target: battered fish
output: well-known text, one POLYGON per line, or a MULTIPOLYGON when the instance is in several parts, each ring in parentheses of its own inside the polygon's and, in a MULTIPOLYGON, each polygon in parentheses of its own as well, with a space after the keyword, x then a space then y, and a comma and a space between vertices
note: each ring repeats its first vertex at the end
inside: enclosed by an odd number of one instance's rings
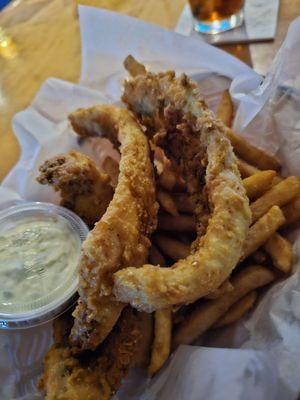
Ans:
POLYGON ((106 400, 110 399, 120 386, 122 380, 127 374, 130 368, 135 361, 135 355, 139 348, 142 336, 142 329, 143 323, 141 318, 141 314, 135 311, 130 308, 126 308, 123 312, 119 321, 105 342, 94 352, 89 351, 79 356, 74 355, 67 339, 73 322, 72 318, 68 314, 56 320, 54 326, 54 335, 55 343, 46 356, 44 364, 44 373, 39 384, 39 388, 45 390, 46 394, 45 400, 106 400))
POLYGON ((145 265, 141 268, 126 268, 114 274, 114 293, 118 300, 128 302, 135 308, 149 312, 174 305, 191 303, 218 288, 229 276, 237 264, 242 253, 242 247, 248 231, 251 216, 248 201, 237 166, 237 162, 230 143, 226 135, 226 129, 222 122, 216 119, 212 112, 208 109, 195 84, 185 74, 176 79, 174 71, 156 74, 146 73, 138 75, 125 83, 123 100, 147 129, 147 134, 157 145, 161 146, 181 171, 196 204, 202 201, 204 181, 211 214, 205 234, 194 242, 191 254, 186 258, 180 260, 170 268, 162 268, 152 265, 145 265))
POLYGON ((113 106, 103 105, 77 111, 70 115, 70 120, 75 131, 81 136, 99 136, 106 137, 112 141, 115 146, 120 147, 121 156, 118 181, 113 198, 101 220, 97 223, 83 244, 79 270, 80 277, 79 290, 80 299, 74 314, 75 320, 71 335, 71 341, 79 350, 88 349, 95 349, 107 336, 115 324, 125 304, 117 301, 112 292, 113 281, 112 277, 113 273, 126 266, 140 266, 146 262, 150 245, 149 237, 156 227, 158 206, 156 202, 154 174, 149 152, 148 140, 138 124, 128 110, 113 106))
POLYGON ((38 182, 44 185, 51 185, 55 191, 59 191, 61 196, 61 205, 73 211, 83 219, 89 226, 93 226, 102 216, 106 210, 113 196, 113 189, 110 183, 110 179, 108 175, 100 172, 94 162, 87 156, 76 151, 70 151, 70 152, 56 156, 44 162, 39 169, 40 173, 39 177, 37 178, 38 182))

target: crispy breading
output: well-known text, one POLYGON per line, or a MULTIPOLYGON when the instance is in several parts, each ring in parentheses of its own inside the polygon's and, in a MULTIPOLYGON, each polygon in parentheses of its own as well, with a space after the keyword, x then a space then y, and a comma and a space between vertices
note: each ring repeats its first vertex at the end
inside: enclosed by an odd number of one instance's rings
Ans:
POLYGON ((46 356, 44 366, 44 373, 39 384, 40 389, 44 389, 46 393, 45 400, 106 400, 110 399, 120 386, 122 380, 127 374, 130 368, 135 361, 136 352, 140 347, 142 336, 143 319, 141 314, 127 307, 123 312, 117 324, 105 342, 94 352, 89 351, 79 355, 74 355, 71 348, 66 339, 70 331, 70 316, 65 316, 56 321, 54 328, 54 333, 55 343, 46 356))
POLYGON ((40 174, 37 179, 40 184, 47 185, 51 185, 55 191, 59 191, 61 196, 61 205, 73 211, 78 215, 91 227, 101 218, 113 196, 113 189, 110 183, 110 179, 108 175, 99 171, 93 160, 83 154, 73 150, 67 153, 56 156, 44 162, 39 168, 40 174))
POLYGON ((230 143, 226 135, 226 128, 222 122, 216 119, 212 112, 208 109, 198 91, 196 84, 185 75, 177 79, 174 72, 156 74, 146 73, 126 81, 123 100, 147 129, 147 135, 159 145, 179 168, 187 182, 188 189, 192 194, 197 205, 203 199, 203 183, 205 178, 205 189, 212 212, 205 235, 195 241, 190 255, 174 264, 171 268, 161 268, 151 265, 145 265, 141 268, 126 268, 114 274, 114 293, 120 301, 130 302, 132 306, 148 312, 175 304, 184 304, 192 302, 216 289, 231 273, 239 261, 251 218, 248 199, 245 192, 237 166, 237 162, 230 143))
POLYGON ((90 232, 82 247, 82 253, 79 269, 80 278, 79 289, 80 300, 74 314, 75 321, 70 340, 80 349, 94 349, 104 340, 115 324, 125 304, 116 301, 112 293, 112 274, 122 268, 129 266, 141 266, 147 259, 150 243, 149 237, 157 225, 156 217, 158 208, 155 198, 155 186, 153 166, 150 159, 150 152, 147 138, 128 110, 112 106, 104 105, 79 110, 70 115, 70 120, 75 131, 82 136, 100 136, 109 138, 116 146, 120 146, 121 158, 119 167, 120 171, 118 181, 113 198, 101 220, 96 224, 94 229, 90 232))

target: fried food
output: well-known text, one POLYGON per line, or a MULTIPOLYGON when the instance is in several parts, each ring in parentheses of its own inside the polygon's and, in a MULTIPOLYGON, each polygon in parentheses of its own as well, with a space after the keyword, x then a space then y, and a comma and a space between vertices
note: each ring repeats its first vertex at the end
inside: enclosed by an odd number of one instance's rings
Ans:
POLYGON ((152 242, 152 245, 149 252, 149 261, 154 265, 164 266, 166 265, 166 261, 164 257, 157 247, 152 242))
POLYGON ((114 293, 120 301, 130 302, 132 306, 148 312, 156 309, 165 308, 173 304, 184 304, 192 302, 216 289, 231 273, 240 258, 243 244, 247 234, 250 221, 250 213, 248 199, 243 187, 232 148, 226 136, 227 129, 222 122, 216 119, 213 114, 206 106, 198 91, 197 86, 185 74, 176 79, 174 71, 165 73, 139 75, 125 83, 124 101, 147 129, 147 134, 157 145, 161 147, 182 173, 189 189, 197 203, 203 202, 203 184, 206 171, 206 185, 205 189, 212 212, 205 235, 194 243, 192 253, 185 259, 180 260, 170 268, 161 268, 151 265, 145 265, 141 268, 127 268, 114 274, 114 293))
POLYGON ((76 151, 70 151, 70 152, 56 156, 44 162, 39 168, 40 174, 37 179, 40 184, 52 186, 55 191, 59 191, 61 196, 61 205, 73 211, 83 219, 89 226, 93 226, 102 216, 106 210, 113 196, 113 189, 110 183, 109 175, 100 172, 94 162, 87 156, 76 151))
POLYGON ((148 255, 148 249, 151 244, 149 238, 152 232, 156 227, 156 217, 158 206, 155 199, 155 187, 153 167, 150 158, 148 140, 136 122, 127 110, 111 106, 102 105, 86 109, 81 109, 70 115, 70 121, 75 131, 81 136, 101 136, 109 138, 116 146, 120 146, 121 158, 119 167, 120 171, 118 181, 113 198, 101 220, 97 222, 93 230, 89 234, 83 244, 79 270, 80 277, 79 290, 80 299, 74 313, 75 321, 71 336, 72 343, 80 350, 87 349, 94 349, 104 340, 111 330, 119 317, 124 305, 116 300, 112 293, 112 274, 118 270, 127 266, 139 266, 146 262, 148 255))
POLYGON ((231 292, 227 293, 215 300, 208 300, 199 305, 178 328, 173 337, 173 348, 175 348, 181 344, 189 344, 193 342, 216 322, 225 313, 229 310, 229 308, 248 293, 258 288, 266 285, 272 282, 276 277, 275 273, 269 269, 258 265, 252 265, 245 268, 232 277, 231 281, 234 288, 231 292))
POLYGON ((244 243, 241 261, 246 258, 261 246, 275 233, 278 228, 284 224, 285 220, 284 216, 281 210, 278 206, 273 206, 269 211, 258 220, 255 224, 251 226, 246 240, 244 243))
POLYGON ((177 260, 182 258, 186 258, 190 252, 190 245, 189 245, 171 237, 164 234, 156 234, 153 239, 154 241, 164 254, 171 258, 173 260, 177 260))
POLYGON ((172 197, 179 212, 188 213, 194 213, 195 207, 195 205, 192 200, 190 195, 187 193, 172 193, 172 197))
POLYGON ((176 216, 164 215, 160 215, 158 219, 158 229, 166 231, 177 232, 195 232, 196 230, 196 222, 194 217, 190 215, 180 215, 176 216))
POLYGON ((265 171, 261 171, 250 176, 242 180, 247 193, 247 195, 250 200, 254 200, 263 195, 266 191, 270 189, 273 183, 274 178, 276 175, 276 171, 271 170, 267 170, 265 171))
POLYGON ((233 104, 228 90, 227 90, 223 92, 220 102, 218 106, 216 114, 219 119, 228 127, 230 127, 232 122, 233 116, 233 104))
POLYGON ((178 214, 177 208, 175 203, 173 199, 169 193, 167 191, 159 189, 157 193, 157 197, 158 201, 162 208, 170 214, 174 216, 177 216, 178 214))
MULTIPOLYGON (((275 157, 267 153, 263 150, 256 147, 252 145, 245 139, 241 136, 236 134, 230 129, 228 129, 227 132, 228 137, 230 140, 236 154, 242 159, 246 161, 246 164, 255 166, 263 170, 279 170, 281 166, 279 160, 275 157)), ((216 115, 224 124, 224 125, 230 128, 231 126, 233 115, 233 105, 232 100, 230 94, 228 90, 223 92, 219 105, 217 109, 216 115)))
POLYGON ((135 354, 133 358, 132 366, 139 368, 148 368, 150 363, 151 353, 151 349, 154 337, 154 314, 146 313, 138 313, 139 321, 139 328, 141 332, 141 339, 138 344, 135 354))
POLYGON ((172 323, 172 309, 170 308, 161 310, 157 310, 154 315, 154 340, 152 346, 151 359, 148 371, 149 375, 151 376, 158 372, 169 357, 171 349, 172 323))
POLYGON ((221 286, 204 297, 207 299, 212 300, 216 299, 229 292, 233 290, 233 286, 229 279, 228 279, 223 282, 221 286))
POLYGON ((287 227, 295 223, 300 221, 300 197, 298 194, 292 201, 282 208, 282 210, 285 216, 286 220, 285 225, 283 226, 287 227))
POLYGON ((173 166, 167 166, 165 165, 162 172, 159 175, 159 183, 161 187, 168 191, 176 190, 180 191, 184 191, 186 188, 186 186, 184 182, 180 176, 176 173, 172 167, 173 166))
POLYGON ((112 186, 115 188, 117 184, 118 180, 119 170, 119 164, 116 160, 109 156, 108 156, 103 160, 102 165, 102 167, 104 171, 108 174, 111 180, 112 186))
POLYGON ((45 400, 94 400, 98 399, 105 400, 109 400, 118 389, 122 381, 135 361, 135 356, 140 344, 142 336, 141 325, 141 315, 129 308, 124 310, 120 319, 110 335, 104 343, 95 352, 88 352, 77 356, 73 354, 72 350, 67 340, 72 322, 69 316, 60 317, 56 322, 54 326, 54 333, 55 343, 46 356, 44 364, 44 373, 39 385, 41 389, 45 389, 46 395, 45 400))
POLYGON ((248 163, 262 170, 274 170, 278 171, 281 167, 279 160, 275 157, 256 147, 252 145, 240 135, 236 135, 230 128, 227 128, 226 133, 231 142, 232 146, 233 146, 234 150, 238 157, 244 160, 248 163))
POLYGON ((279 183, 274 186, 263 195, 251 204, 252 222, 254 222, 269 210, 272 206, 276 205, 280 207, 285 205, 297 196, 300 192, 300 182, 298 178, 293 176, 291 176, 279 182, 279 183))
POLYGON ((237 158, 237 162, 238 168, 242 177, 242 178, 246 178, 261 171, 261 170, 257 168, 243 160, 239 158, 237 158))
POLYGON ((275 232, 267 241, 264 246, 265 251, 271 256, 274 266, 281 271, 286 274, 290 272, 292 267, 293 261, 293 255, 292 246, 290 242, 279 234, 275 232))
POLYGON ((252 291, 245 296, 233 305, 213 326, 213 328, 218 328, 226 326, 233 323, 237 321, 245 315, 253 306, 257 298, 257 293, 256 291, 252 291))

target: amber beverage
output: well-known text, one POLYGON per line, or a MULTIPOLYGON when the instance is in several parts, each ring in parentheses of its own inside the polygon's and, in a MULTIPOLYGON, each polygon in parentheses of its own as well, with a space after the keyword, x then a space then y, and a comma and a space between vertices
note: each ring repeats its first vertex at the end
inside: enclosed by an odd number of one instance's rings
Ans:
POLYGON ((195 19, 195 29, 202 33, 219 33, 231 29, 241 25, 243 21, 243 12, 244 0, 189 0, 192 13, 195 19))

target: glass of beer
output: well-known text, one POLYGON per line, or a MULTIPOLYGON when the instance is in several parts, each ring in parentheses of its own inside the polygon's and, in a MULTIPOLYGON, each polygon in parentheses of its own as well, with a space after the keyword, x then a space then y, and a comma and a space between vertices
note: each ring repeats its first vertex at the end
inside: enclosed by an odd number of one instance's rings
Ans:
POLYGON ((244 0, 189 0, 191 9, 195 22, 194 28, 197 32, 207 34, 217 34, 237 27, 243 24, 243 12, 244 0))

